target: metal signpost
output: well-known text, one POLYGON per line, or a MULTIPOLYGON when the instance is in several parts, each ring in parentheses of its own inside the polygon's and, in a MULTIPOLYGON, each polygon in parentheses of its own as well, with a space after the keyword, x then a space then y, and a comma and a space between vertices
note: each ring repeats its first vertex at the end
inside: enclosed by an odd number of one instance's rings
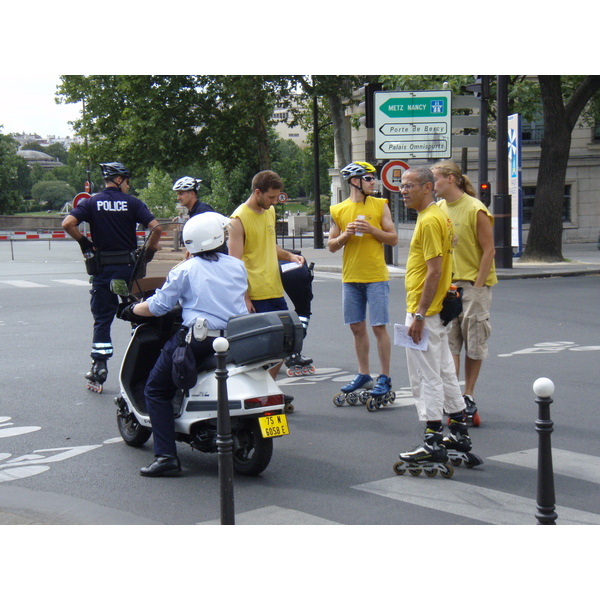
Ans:
POLYGON ((433 159, 450 158, 452 153, 451 91, 440 91, 374 92, 374 113, 375 157, 379 159, 433 159))

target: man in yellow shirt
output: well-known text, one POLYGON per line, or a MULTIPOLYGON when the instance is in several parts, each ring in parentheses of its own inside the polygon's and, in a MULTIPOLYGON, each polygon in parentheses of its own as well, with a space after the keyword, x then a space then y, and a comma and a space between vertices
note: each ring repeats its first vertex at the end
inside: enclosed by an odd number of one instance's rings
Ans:
POLYGON ((432 167, 435 179, 435 193, 439 200, 438 204, 452 220, 457 240, 453 253, 453 282, 463 289, 463 313, 453 321, 449 337, 450 348, 454 358, 457 376, 460 369, 460 356, 463 346, 465 351, 465 381, 464 394, 469 420, 477 426, 480 420, 474 400, 474 388, 479 375, 483 359, 488 356, 488 340, 491 332, 490 311, 492 288, 497 282, 494 259, 495 255, 493 232, 494 218, 484 204, 475 197, 475 190, 468 177, 462 173, 458 165, 451 161, 441 161, 432 167))
POLYGON ((389 273, 384 256, 384 244, 396 245, 398 237, 386 200, 373 197, 377 179, 375 168, 368 163, 359 161, 348 164, 340 173, 350 183, 350 199, 331 207, 332 224, 327 247, 331 253, 344 248, 342 269, 344 322, 351 328, 358 362, 358 373, 351 383, 343 387, 341 391, 347 393, 362 387, 372 387, 373 383, 370 373, 369 358, 370 343, 366 323, 366 310, 368 305, 371 325, 376 338, 380 365, 380 374, 371 392, 373 396, 383 396, 391 390, 390 367, 391 342, 386 326, 389 322, 388 309, 389 283, 389 273))
MULTIPOLYGON (((279 260, 303 264, 304 258, 279 247, 276 242, 276 216, 274 207, 278 202, 279 195, 283 188, 283 181, 274 171, 265 170, 255 175, 252 181, 252 192, 248 199, 235 210, 231 218, 228 247, 230 255, 243 260, 248 274, 248 292, 246 296, 246 302, 249 312, 268 312, 288 309, 284 296, 284 291, 280 275, 279 260)), ((270 370, 271 374, 275 379, 281 367, 281 362, 270 370)))
POLYGON ((452 243, 454 235, 452 223, 445 213, 437 206, 433 195, 434 183, 433 173, 426 167, 416 167, 403 172, 401 190, 405 207, 417 210, 418 216, 407 259, 405 280, 407 313, 405 323, 408 328, 408 335, 416 345, 427 339, 425 349, 406 348, 409 378, 420 421, 426 423, 424 443, 412 451, 400 454, 400 460, 407 464, 420 465, 431 463, 446 463, 448 459, 447 448, 467 452, 471 449, 464 413, 465 403, 458 382, 451 353, 448 344, 448 333, 439 315, 450 285, 452 276, 452 243), (442 420, 445 412, 450 416, 450 435, 444 438, 442 420))

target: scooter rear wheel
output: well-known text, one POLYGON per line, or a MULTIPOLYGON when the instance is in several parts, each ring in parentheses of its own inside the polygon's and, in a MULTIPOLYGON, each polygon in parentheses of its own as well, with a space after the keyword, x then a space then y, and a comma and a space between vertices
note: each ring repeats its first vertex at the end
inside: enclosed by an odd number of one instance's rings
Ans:
POLYGON ((119 431, 124 441, 129 445, 135 447, 140 447, 149 439, 152 433, 151 429, 141 425, 132 412, 124 416, 121 411, 117 411, 117 422, 119 431))
POLYGON ((253 421, 244 428, 232 432, 233 442, 233 467, 236 472, 243 475, 251 476, 255 476, 263 472, 269 464, 272 456, 273 448, 273 438, 263 438, 261 432, 258 421, 253 421))

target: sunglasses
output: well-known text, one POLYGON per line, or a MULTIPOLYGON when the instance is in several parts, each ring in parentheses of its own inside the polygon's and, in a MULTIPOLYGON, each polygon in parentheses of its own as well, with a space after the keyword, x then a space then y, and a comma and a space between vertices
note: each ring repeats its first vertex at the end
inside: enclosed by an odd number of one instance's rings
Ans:
POLYGON ((362 179, 367 182, 375 181, 376 179, 376 177, 372 176, 363 176, 362 179))

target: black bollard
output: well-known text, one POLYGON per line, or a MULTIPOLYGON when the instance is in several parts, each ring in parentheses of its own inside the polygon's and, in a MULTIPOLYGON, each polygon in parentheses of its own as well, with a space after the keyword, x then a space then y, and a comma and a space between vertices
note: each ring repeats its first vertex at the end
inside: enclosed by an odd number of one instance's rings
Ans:
POLYGON ((553 401, 551 396, 554 391, 554 385, 552 381, 546 378, 541 378, 535 381, 533 389, 537 396, 538 412, 538 418, 535 423, 539 437, 538 454, 537 506, 536 517, 539 525, 555 525, 557 517, 555 510, 555 494, 551 442, 551 434, 553 430, 553 422, 550 418, 550 405, 553 401))
POLYGON ((213 347, 216 353, 217 361, 217 368, 215 372, 217 383, 217 395, 218 399, 217 412, 217 438, 220 498, 221 525, 235 525, 233 482, 233 441, 232 437, 227 388, 228 372, 226 368, 226 360, 229 344, 226 338, 220 337, 213 342, 213 347))

